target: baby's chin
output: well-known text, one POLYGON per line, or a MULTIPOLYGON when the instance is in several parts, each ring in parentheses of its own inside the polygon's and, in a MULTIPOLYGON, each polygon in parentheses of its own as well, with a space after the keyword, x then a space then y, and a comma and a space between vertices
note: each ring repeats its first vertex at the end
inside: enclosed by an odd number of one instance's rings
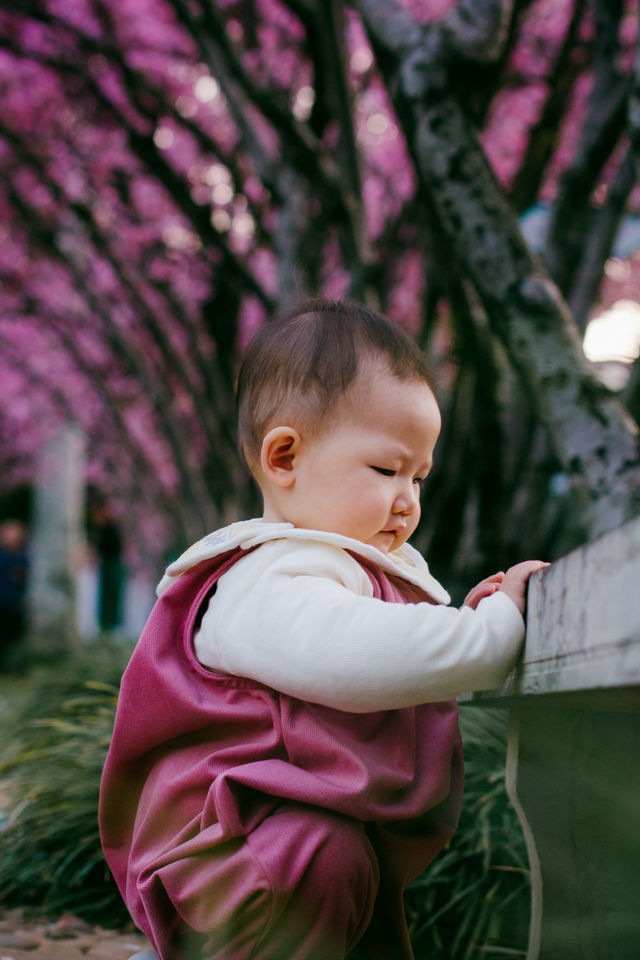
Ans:
POLYGON ((402 541, 401 542, 395 533, 381 532, 368 541, 368 544, 375 547, 382 553, 387 554, 401 545, 402 541))

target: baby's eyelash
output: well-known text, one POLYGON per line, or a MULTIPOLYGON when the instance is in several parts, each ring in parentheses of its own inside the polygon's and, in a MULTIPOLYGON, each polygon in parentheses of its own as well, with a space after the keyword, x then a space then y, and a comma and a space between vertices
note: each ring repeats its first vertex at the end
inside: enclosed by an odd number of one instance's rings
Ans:
POLYGON ((395 470, 381 467, 377 466, 372 466, 373 470, 385 476, 395 476, 396 472, 395 470))
MULTIPOLYGON (((396 475, 397 471, 393 469, 376 466, 372 465, 372 469, 380 474, 384 476, 392 477, 396 475)), ((422 488, 425 482, 426 478, 424 477, 413 477, 413 482, 422 488)))

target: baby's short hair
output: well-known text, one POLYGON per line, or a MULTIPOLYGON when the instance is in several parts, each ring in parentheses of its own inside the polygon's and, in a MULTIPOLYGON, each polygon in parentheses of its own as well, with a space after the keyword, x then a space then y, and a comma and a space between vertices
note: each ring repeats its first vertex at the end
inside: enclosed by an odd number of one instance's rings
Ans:
POLYGON ((251 468, 258 464, 263 437, 271 428, 291 417, 303 422, 307 430, 316 430, 355 379, 364 362, 381 360, 399 380, 422 380, 432 389, 432 380, 424 354, 402 327, 363 305, 346 300, 309 299, 277 316, 260 329, 247 348, 239 373, 237 391, 239 445, 251 468))

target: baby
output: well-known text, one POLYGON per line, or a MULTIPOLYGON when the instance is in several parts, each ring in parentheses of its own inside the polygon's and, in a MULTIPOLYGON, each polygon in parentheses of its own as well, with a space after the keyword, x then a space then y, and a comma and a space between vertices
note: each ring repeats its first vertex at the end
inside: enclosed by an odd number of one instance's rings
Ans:
POLYGON ((420 555, 406 543, 420 520, 420 487, 430 470, 441 420, 422 352, 399 327, 356 303, 313 300, 265 326, 249 345, 238 379, 240 445, 265 500, 263 518, 236 523, 203 539, 170 566, 158 589, 159 597, 124 676, 112 743, 102 780, 100 817, 104 851, 135 923, 147 934, 162 960, 195 956, 214 960, 409 960, 412 956, 403 909, 403 888, 426 867, 456 828, 462 788, 462 761, 455 696, 463 691, 496 687, 514 664, 523 638, 526 581, 543 563, 531 560, 484 580, 471 591, 461 609, 455 609, 420 555))

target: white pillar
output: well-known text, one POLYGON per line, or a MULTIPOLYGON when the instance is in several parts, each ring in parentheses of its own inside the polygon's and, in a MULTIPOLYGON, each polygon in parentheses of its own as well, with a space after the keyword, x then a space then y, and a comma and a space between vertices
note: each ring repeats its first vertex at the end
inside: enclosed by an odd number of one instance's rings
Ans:
POLYGON ((75 426, 67 424, 45 442, 38 458, 31 543, 28 594, 28 630, 30 647, 42 653, 68 649, 77 643, 78 636, 76 608, 76 571, 84 548, 86 463, 84 434, 75 426))

